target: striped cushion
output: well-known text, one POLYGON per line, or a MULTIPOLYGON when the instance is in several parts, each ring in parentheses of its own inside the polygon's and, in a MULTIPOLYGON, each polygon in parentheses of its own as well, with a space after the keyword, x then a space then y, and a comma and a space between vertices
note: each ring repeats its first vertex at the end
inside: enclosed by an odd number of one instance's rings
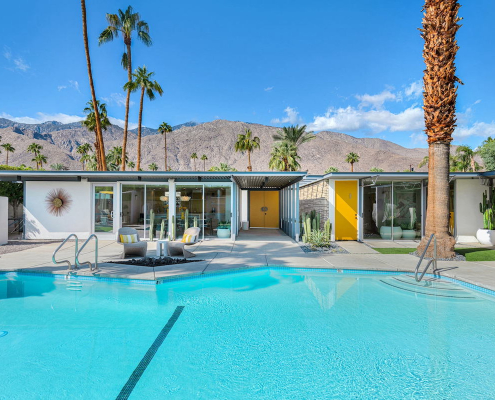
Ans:
POLYGON ((137 243, 138 241, 137 234, 123 235, 121 233, 120 238, 121 243, 137 243))
POLYGON ((183 243, 194 243, 196 240, 196 235, 184 234, 182 240, 183 243))

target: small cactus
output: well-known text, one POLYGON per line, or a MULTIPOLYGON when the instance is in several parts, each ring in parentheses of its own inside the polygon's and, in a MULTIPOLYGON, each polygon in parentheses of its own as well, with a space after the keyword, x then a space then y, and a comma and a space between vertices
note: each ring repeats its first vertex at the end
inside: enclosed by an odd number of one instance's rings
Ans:
POLYGON ((189 210, 185 210, 185 215, 184 228, 186 231, 189 227, 189 210))
POLYGON ((165 235, 165 219, 162 219, 161 224, 160 233, 160 237, 159 235, 160 240, 163 240, 165 235))
POLYGON ((153 210, 150 210, 150 221, 149 236, 149 240, 152 241, 154 240, 154 219, 155 215, 153 210))

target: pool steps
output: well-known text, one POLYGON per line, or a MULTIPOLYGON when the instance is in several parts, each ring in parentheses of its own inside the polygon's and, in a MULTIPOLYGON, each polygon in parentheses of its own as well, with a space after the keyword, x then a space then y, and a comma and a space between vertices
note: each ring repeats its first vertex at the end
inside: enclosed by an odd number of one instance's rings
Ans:
POLYGON ((472 293, 461 286, 435 277, 429 277, 419 282, 416 280, 414 275, 405 274, 397 276, 389 276, 379 281, 395 290, 400 290, 407 293, 430 296, 470 300, 477 299, 472 293))

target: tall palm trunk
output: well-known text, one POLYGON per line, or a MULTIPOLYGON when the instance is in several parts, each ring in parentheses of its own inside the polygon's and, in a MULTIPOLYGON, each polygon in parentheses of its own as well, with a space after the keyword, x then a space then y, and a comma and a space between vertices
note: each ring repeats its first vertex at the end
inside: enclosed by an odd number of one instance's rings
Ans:
POLYGON ((164 140, 164 163, 165 171, 168 171, 167 158, 167 132, 163 132, 164 140))
MULTIPOLYGON (((457 93, 456 82, 463 83, 455 76, 456 68, 454 62, 458 47, 455 37, 459 27, 458 11, 460 6, 456 0, 425 0, 422 36, 425 42, 423 53, 426 67, 423 80, 424 84, 424 112, 426 132, 429 144, 428 187, 426 234, 418 247, 419 252, 423 252, 431 234, 436 234, 438 258, 450 258, 455 256, 454 248, 455 240, 449 233, 449 166, 450 144, 455 127, 456 117, 456 101, 457 93)), ((432 256, 433 246, 429 247, 427 255, 432 256)))
POLYGON ((8 163, 9 153, 7 150, 6 155, 6 164, 8 167, 8 163))
POLYGON ((351 163, 351 172, 355 172, 353 170, 353 164, 355 163, 351 163))
POLYGON ((83 36, 89 81, 96 123, 95 148, 95 153, 97 158, 98 170, 103 171, 107 171, 105 156, 105 152, 100 120, 99 110, 97 105, 92 72, 87 32, 87 26, 86 11, 85 0, 81 0, 83 30, 83 36))
POLYGON ((252 172, 251 155, 251 154, 250 150, 247 150, 248 160, 248 165, 247 170, 250 172, 252 172))
POLYGON ((138 122, 138 132, 137 153, 137 164, 136 169, 138 172, 140 168, 141 158, 141 146, 142 124, 142 116, 144 99, 145 89, 143 86, 141 92, 140 104, 140 108, 138 122))
MULTIPOLYGON (((122 155, 121 170, 124 171, 126 166, 125 163, 126 147, 127 143, 128 125, 129 109, 131 89, 129 84, 129 88, 127 92, 126 101, 126 106, 125 119, 123 140, 122 149, 122 155)), ((132 82, 132 74, 131 51, 131 38, 127 36, 124 40, 127 48, 127 60, 128 78, 128 82, 132 82)))
POLYGON ((206 171, 206 160, 202 160, 204 161, 204 171, 206 171))

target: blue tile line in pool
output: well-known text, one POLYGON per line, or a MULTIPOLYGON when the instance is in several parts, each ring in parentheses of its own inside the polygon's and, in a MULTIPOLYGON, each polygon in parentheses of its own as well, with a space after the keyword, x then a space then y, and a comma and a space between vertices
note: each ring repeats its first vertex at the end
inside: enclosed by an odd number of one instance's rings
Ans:
MULTIPOLYGON (((74 275, 71 277, 78 280, 108 282, 127 284, 154 285, 163 284, 168 282, 184 280, 202 279, 217 275, 223 275, 234 274, 251 271, 257 271, 269 269, 278 270, 287 270, 305 272, 315 271, 333 274, 341 274, 345 275, 349 274, 372 275, 400 275, 411 274, 411 272, 399 271, 387 271, 331 268, 311 268, 270 265, 271 266, 248 267, 217 271, 208 272, 194 275, 174 276, 158 279, 160 280, 145 280, 122 278, 91 276, 74 275)), ((436 278, 455 283, 467 288, 495 297, 495 291, 466 282, 458 278, 452 278, 434 274, 425 274, 426 277, 436 278)), ((56 280, 67 280, 66 275, 40 272, 16 271, 1 271, 0 275, 12 274, 17 275, 50 277, 56 280)))
POLYGON ((162 329, 138 365, 134 370, 117 397, 116 400, 124 400, 128 399, 138 382, 167 336, 180 316, 185 306, 177 306, 174 312, 166 324, 162 329))

